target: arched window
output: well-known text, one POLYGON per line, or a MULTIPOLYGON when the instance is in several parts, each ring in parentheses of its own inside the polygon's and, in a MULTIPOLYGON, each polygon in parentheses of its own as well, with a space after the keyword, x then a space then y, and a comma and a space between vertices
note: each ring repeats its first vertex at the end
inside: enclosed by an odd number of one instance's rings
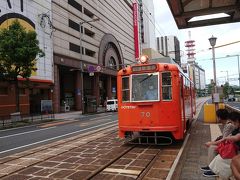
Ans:
POLYGON ((116 69, 117 69, 116 62, 113 56, 111 56, 108 62, 108 64, 109 68, 116 69))

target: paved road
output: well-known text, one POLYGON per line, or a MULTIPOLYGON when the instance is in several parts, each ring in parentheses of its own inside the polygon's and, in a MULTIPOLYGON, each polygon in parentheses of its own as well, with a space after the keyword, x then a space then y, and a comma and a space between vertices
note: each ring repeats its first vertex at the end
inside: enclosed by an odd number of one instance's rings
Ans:
POLYGON ((234 108, 240 110, 240 102, 225 102, 225 103, 234 108))
POLYGON ((81 118, 76 116, 73 118, 56 121, 50 123, 46 123, 42 124, 25 127, 3 130, 0 131, 0 157, 4 157, 4 156, 13 154, 17 152, 21 152, 25 150, 62 139, 68 137, 76 135, 96 129, 103 127, 109 124, 116 123, 117 121, 117 113, 101 113, 103 114, 98 114, 87 116, 82 116, 81 118))

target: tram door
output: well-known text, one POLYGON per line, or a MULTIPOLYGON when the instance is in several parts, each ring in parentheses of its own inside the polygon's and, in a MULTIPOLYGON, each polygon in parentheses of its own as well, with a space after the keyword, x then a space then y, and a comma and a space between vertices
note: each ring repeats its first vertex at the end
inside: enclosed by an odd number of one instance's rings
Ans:
POLYGON ((180 83, 180 98, 181 108, 181 112, 182 116, 181 114, 182 122, 182 127, 184 131, 185 134, 186 128, 186 120, 185 116, 186 118, 185 113, 185 105, 184 92, 185 94, 184 89, 184 80, 183 76, 181 76, 180 83))

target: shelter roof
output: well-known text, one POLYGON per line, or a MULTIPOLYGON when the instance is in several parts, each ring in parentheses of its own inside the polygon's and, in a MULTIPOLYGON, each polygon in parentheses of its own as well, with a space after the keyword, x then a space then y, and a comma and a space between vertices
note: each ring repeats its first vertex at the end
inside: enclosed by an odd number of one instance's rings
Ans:
POLYGON ((188 28, 206 26, 211 25, 222 24, 227 23, 240 22, 240 0, 167 0, 168 4, 170 8, 176 23, 179 29, 183 29, 188 28), (195 17, 209 15, 217 14, 220 13, 224 13, 228 16, 225 17, 213 18, 203 20, 199 20, 193 21, 194 16, 195 17))

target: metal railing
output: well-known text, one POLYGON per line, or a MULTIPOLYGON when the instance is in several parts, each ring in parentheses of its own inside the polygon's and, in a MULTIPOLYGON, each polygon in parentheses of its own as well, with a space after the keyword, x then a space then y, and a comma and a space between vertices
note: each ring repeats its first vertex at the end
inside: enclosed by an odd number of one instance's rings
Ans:
POLYGON ((49 114, 43 113, 39 113, 41 114, 20 114, 4 116, 0 116, 0 129, 8 128, 12 127, 16 127, 33 124, 35 123, 39 123, 54 120, 55 118, 55 117, 54 113, 47 113, 49 114))
POLYGON ((240 110, 231 106, 227 104, 225 104, 225 108, 230 112, 234 112, 232 111, 239 113, 240 115, 240 110))

